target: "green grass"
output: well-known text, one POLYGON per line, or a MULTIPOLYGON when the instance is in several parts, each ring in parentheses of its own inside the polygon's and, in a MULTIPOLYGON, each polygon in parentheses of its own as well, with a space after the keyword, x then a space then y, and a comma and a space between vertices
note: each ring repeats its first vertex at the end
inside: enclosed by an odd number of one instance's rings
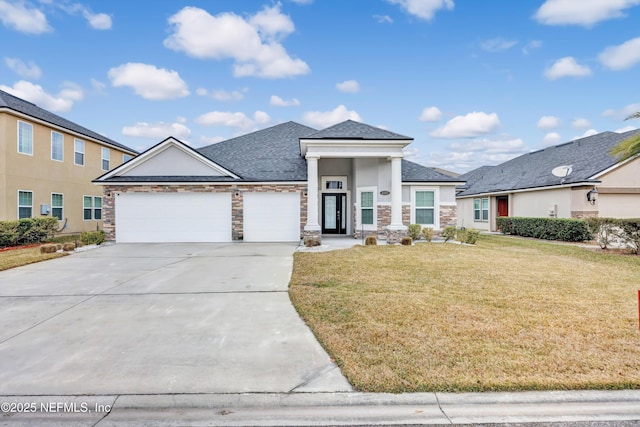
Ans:
POLYGON ((431 243, 408 246, 369 246, 322 253, 296 253, 289 294, 296 308, 353 385, 359 390, 377 392, 607 389, 640 388, 640 333, 638 329, 637 291, 640 287, 640 257, 591 252, 575 246, 496 236, 481 236, 476 246, 431 243))

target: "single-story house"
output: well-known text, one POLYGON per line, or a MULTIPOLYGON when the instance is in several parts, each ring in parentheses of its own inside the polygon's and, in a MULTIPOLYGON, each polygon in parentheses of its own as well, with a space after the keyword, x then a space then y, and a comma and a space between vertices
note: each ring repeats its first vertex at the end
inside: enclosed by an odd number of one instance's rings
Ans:
POLYGON ((279 241, 320 240, 322 235, 349 235, 376 234, 393 244, 406 235, 408 223, 419 223, 437 230, 456 223, 455 187, 465 181, 403 159, 403 150, 413 139, 390 131, 349 120, 320 131, 291 121, 195 150, 171 136, 125 164, 97 178, 94 183, 104 186, 104 228, 109 239, 119 242, 178 242, 279 241))
POLYGON ((458 188, 457 200, 458 208, 458 226, 490 231, 496 231, 496 218, 502 216, 533 217, 582 218, 592 216, 624 218, 640 217, 640 157, 621 161, 610 154, 611 148, 640 131, 635 130, 624 133, 605 132, 525 154, 496 166, 484 166, 460 176, 467 183, 458 188))

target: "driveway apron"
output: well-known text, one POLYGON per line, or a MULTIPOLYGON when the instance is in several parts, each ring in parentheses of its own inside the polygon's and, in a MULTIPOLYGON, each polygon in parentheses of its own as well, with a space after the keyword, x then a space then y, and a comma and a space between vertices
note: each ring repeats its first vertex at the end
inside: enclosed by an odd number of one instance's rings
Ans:
POLYGON ((291 305, 287 291, 293 260, 294 244, 118 244, 78 253, 63 258, 0 272, 0 395, 52 395, 279 392, 320 392, 351 391, 350 386, 291 305))

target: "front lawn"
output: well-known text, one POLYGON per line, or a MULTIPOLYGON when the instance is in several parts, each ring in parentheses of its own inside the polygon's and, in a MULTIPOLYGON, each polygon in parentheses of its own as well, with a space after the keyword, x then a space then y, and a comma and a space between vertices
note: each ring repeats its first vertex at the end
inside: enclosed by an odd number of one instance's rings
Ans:
POLYGON ((296 308, 353 385, 361 391, 380 392, 611 389, 640 388, 640 340, 637 293, 640 288, 640 257, 598 253, 572 246, 498 236, 482 236, 475 246, 433 243, 410 246, 360 246, 345 250, 321 253, 296 253, 289 294, 296 308))
POLYGON ((40 253, 40 246, 36 247, 32 247, 22 248, 0 251, 0 271, 9 269, 29 264, 56 258, 68 255, 65 253, 46 253, 44 254, 40 253))

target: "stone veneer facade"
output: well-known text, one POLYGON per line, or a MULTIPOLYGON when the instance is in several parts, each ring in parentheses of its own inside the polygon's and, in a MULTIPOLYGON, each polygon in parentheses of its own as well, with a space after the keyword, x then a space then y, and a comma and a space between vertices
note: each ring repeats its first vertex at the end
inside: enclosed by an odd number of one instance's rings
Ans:
POLYGON ((194 184, 190 185, 170 184, 129 185, 109 185, 104 187, 103 208, 103 222, 107 240, 114 241, 116 237, 115 208, 114 199, 114 193, 166 193, 189 192, 201 192, 232 193, 232 237, 234 241, 243 239, 243 192, 299 192, 301 202, 300 211, 300 224, 301 236, 307 220, 307 205, 306 184, 257 184, 242 185, 235 184, 194 184))

